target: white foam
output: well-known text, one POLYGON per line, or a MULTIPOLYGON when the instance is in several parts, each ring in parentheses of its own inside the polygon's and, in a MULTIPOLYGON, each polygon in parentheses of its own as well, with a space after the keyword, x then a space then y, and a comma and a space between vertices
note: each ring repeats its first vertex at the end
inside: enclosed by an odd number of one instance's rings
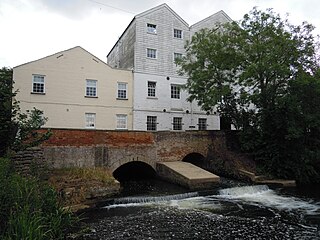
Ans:
POLYGON ((192 197, 194 198, 190 198, 178 200, 171 200, 169 204, 172 206, 177 207, 181 209, 219 209, 221 208, 221 204, 215 201, 214 202, 212 198, 204 197, 192 197))
POLYGON ((129 203, 140 203, 159 202, 168 201, 172 200, 176 200, 194 197, 198 196, 198 193, 196 192, 192 192, 190 193, 178 194, 165 196, 161 196, 151 197, 147 196, 139 197, 130 197, 115 199, 115 203, 120 203, 124 204, 129 203))
POLYGON ((320 207, 319 203, 309 202, 303 200, 298 198, 278 195, 276 192, 270 189, 265 185, 258 185, 254 186, 239 187, 224 189, 219 191, 220 194, 219 197, 222 198, 238 200, 242 200, 247 202, 256 203, 269 207, 275 208, 281 210, 285 210, 290 211, 292 210, 301 211, 309 215, 320 214, 320 207))

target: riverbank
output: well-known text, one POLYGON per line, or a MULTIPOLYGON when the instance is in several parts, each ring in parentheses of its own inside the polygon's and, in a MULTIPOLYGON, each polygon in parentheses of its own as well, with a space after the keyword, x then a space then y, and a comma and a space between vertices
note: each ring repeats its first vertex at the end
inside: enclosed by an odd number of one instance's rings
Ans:
POLYGON ((58 200, 56 193, 46 182, 34 176, 23 176, 15 171, 12 160, 7 158, 0 158, 0 239, 6 240, 35 239, 41 240, 48 239, 64 239, 65 235, 78 223, 79 219, 68 211, 63 208, 58 200))
POLYGON ((64 206, 74 212, 84 209, 89 208, 95 207, 97 203, 105 199, 113 196, 119 194, 120 190, 120 183, 114 179, 111 172, 106 168, 99 167, 101 168, 76 168, 54 169, 50 171, 49 175, 48 182, 58 193, 60 199, 63 205, 64 206))

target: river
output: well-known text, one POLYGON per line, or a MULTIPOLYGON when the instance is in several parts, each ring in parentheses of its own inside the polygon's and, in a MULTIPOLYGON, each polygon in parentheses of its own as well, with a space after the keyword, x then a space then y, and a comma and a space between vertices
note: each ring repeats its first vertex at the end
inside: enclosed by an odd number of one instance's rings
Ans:
POLYGON ((265 185, 251 185, 226 179, 222 179, 221 183, 215 188, 205 192, 189 191, 180 187, 156 180, 141 182, 132 182, 124 186, 123 196, 106 202, 100 207, 86 213, 86 222, 91 232, 85 235, 82 239, 120 239, 135 240, 152 239, 162 240, 171 239, 205 239, 313 239, 320 239, 320 186, 314 186, 310 189, 305 187, 285 189, 281 188, 272 188, 265 185))

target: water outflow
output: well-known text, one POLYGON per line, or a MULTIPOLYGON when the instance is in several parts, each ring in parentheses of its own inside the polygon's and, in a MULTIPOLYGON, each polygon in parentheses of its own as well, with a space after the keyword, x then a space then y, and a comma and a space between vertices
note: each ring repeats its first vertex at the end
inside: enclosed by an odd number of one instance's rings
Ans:
POLYGON ((99 214, 103 214, 103 219, 91 223, 93 230, 89 239, 104 239, 108 240, 121 239, 191 239, 195 240, 210 239, 298 239, 310 240, 320 239, 320 204, 311 201, 280 194, 275 190, 270 189, 264 185, 259 186, 246 186, 223 189, 210 194, 196 193, 177 194, 158 197, 131 197, 115 199, 112 205, 106 206, 104 210, 99 210, 99 214))
POLYGON ((219 198, 233 200, 237 201, 237 200, 246 202, 251 204, 262 205, 269 207, 274 208, 281 210, 290 211, 294 210, 299 212, 303 212, 306 214, 311 215, 320 214, 320 204, 315 202, 309 201, 305 201, 301 199, 290 196, 281 196, 277 194, 274 190, 269 189, 269 187, 265 185, 257 185, 253 186, 238 187, 223 189, 219 191, 219 198))
POLYGON ((174 201, 191 198, 199 196, 197 192, 191 192, 189 193, 179 194, 163 196, 159 196, 151 197, 147 196, 139 197, 128 197, 115 199, 113 205, 106 206, 103 208, 111 208, 122 207, 139 206, 148 204, 159 203, 174 201))
POLYGON ((196 192, 189 192, 191 193, 178 194, 165 196, 147 197, 130 197, 115 199, 115 203, 117 204, 136 203, 140 203, 159 202, 174 200, 177 200, 194 197, 198 196, 198 193, 196 192))

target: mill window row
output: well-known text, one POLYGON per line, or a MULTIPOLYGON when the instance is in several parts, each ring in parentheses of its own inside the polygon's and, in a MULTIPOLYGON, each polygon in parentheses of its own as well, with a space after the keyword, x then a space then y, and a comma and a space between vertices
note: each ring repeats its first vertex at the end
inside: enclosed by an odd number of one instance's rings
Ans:
MULTIPOLYGON (((33 74, 32 77, 32 89, 31 93, 36 94, 44 94, 46 93, 45 82, 45 75, 33 74)), ((85 84, 85 97, 98 97, 98 81, 93 79, 86 79, 85 84)), ((119 99, 127 100, 128 98, 128 83, 124 82, 118 82, 117 85, 116 98, 119 99)))
MULTIPOLYGON (((116 129, 121 130, 125 130, 128 128, 127 123, 127 115, 125 114, 116 114, 116 129)), ((89 129, 95 129, 96 127, 96 113, 85 113, 85 127, 89 129)), ((157 121, 157 116, 147 116, 147 120, 146 125, 147 131, 157 131, 157 125, 159 124, 157 121)), ((176 131, 180 131, 183 130, 183 118, 181 117, 173 117, 172 120, 172 130, 176 131)), ((207 130, 207 119, 205 118, 199 118, 198 121, 198 130, 207 130)))
MULTIPOLYGON (((157 121, 157 116, 147 116, 147 121, 146 123, 147 127, 147 131, 157 131, 157 125, 159 124, 157 121)), ((183 118, 181 117, 173 117, 172 120, 172 130, 176 131, 180 131, 183 130, 183 118)), ((207 119, 205 118, 199 118, 198 121, 198 130, 207 130, 207 119)))
MULTIPOLYGON (((181 85, 177 84, 171 84, 170 87, 171 95, 170 95, 172 99, 180 99, 181 97, 181 85)), ((153 98, 157 97, 156 95, 157 83, 153 81, 148 81, 147 84, 147 96, 151 98, 153 98)))
MULTIPOLYGON (((43 75, 33 75, 32 82, 32 93, 45 94, 45 76, 43 75)), ((86 81, 85 96, 88 97, 98 97, 98 80, 88 79, 86 81)), ((116 98, 119 99, 128 99, 128 83, 123 82, 119 82, 117 83, 117 87, 116 98)), ((181 85, 173 84, 171 86, 171 98, 174 99, 180 99, 181 97, 181 85)), ((148 84, 147 89, 147 96, 150 97, 156 97, 156 87, 157 83, 152 81, 148 81, 147 84, 148 84)))
MULTIPOLYGON (((125 114, 116 114, 115 124, 117 130, 126 130, 128 129, 127 122, 127 115, 125 114)), ((95 129, 96 127, 96 113, 85 113, 85 128, 90 129, 95 129)))
MULTIPOLYGON (((146 51, 146 57, 150 59, 157 59, 158 57, 158 53, 157 49, 151 48, 147 48, 146 51)), ((183 58, 183 54, 179 52, 174 52, 173 55, 172 60, 173 58, 173 63, 176 63, 176 61, 183 58)))
MULTIPOLYGON (((149 23, 148 22, 146 26, 147 32, 147 33, 151 34, 155 34, 156 36, 157 32, 157 25, 155 24, 149 23)), ((183 39, 183 31, 180 29, 174 28, 172 32, 172 36, 177 39, 183 39)))

